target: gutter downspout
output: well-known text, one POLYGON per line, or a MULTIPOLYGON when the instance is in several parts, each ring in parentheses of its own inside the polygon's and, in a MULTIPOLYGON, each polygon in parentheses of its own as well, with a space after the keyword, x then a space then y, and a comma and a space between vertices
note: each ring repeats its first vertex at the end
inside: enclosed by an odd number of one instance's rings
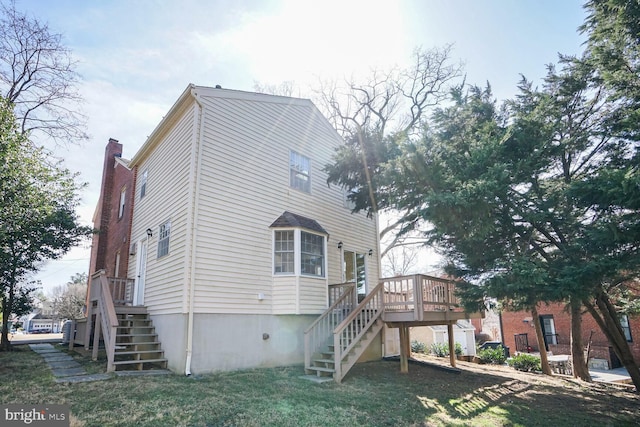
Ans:
POLYGON ((196 252, 197 250, 197 239, 200 190, 200 180, 202 164, 202 153, 200 152, 202 139, 203 139, 205 110, 198 98, 194 88, 191 88, 191 94, 198 107, 199 123, 199 132, 196 141, 194 142, 195 148, 194 148, 197 159, 193 205, 193 214, 191 236, 192 234, 191 249, 191 259, 189 283, 188 317, 187 330, 187 341, 185 371, 186 376, 191 376, 191 366, 193 346, 194 312, 196 252))

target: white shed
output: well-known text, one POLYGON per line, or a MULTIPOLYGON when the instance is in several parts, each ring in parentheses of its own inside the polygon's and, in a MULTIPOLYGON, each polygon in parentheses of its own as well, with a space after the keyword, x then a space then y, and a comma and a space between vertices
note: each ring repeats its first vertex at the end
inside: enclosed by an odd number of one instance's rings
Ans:
MULTIPOLYGON (((446 325, 439 325, 435 326, 429 326, 415 327, 411 328, 410 333, 411 341, 417 340, 426 344, 428 350, 433 343, 439 343, 448 344, 448 334, 446 325)), ((475 330, 471 323, 465 320, 461 320, 453 325, 454 335, 454 341, 462 346, 462 355, 469 356, 476 356, 475 330)))

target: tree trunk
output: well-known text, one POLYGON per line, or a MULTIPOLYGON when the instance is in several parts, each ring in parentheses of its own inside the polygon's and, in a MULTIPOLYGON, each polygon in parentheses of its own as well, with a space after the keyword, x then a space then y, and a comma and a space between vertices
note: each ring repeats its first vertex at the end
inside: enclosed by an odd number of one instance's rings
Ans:
POLYGON ((8 325, 10 314, 10 308, 7 301, 6 296, 1 297, 2 305, 2 324, 1 333, 0 348, 5 351, 9 351, 11 349, 11 345, 8 336, 8 325))
POLYGON ((532 306, 532 315, 537 339, 539 348, 541 363, 541 367, 544 374, 552 376, 553 374, 550 368, 548 361, 546 348, 539 317, 536 306, 532 306))
POLYGON ((608 295, 601 291, 596 297, 595 301, 598 309, 589 301, 584 301, 583 303, 603 332, 607 338, 617 356, 628 372, 636 388, 636 392, 640 392, 640 370, 636 364, 617 317, 617 312, 609 300, 608 295))
POLYGON ((584 346, 582 338, 582 319, 581 308, 582 306, 578 299, 572 298, 570 302, 571 316, 571 346, 573 374, 574 378, 579 378, 590 383, 592 381, 584 355, 584 346))

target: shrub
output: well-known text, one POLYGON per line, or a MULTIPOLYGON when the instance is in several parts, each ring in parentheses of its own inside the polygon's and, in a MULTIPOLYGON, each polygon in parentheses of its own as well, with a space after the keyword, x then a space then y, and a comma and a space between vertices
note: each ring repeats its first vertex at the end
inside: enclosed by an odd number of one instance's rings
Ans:
POLYGON ((536 357, 536 356, 524 353, 522 353, 512 357, 512 358, 507 361, 509 366, 513 367, 514 369, 526 372, 535 371, 541 371, 541 367, 540 358, 536 357))
POLYGON ((459 356, 462 355, 463 351, 462 347, 460 343, 456 342, 455 345, 455 355, 459 356))
POLYGON ((411 351, 417 353, 425 353, 426 351, 426 345, 423 343, 416 340, 412 340, 414 341, 411 341, 411 351))
POLYGON ((430 348, 431 353, 438 357, 445 357, 449 355, 448 345, 443 343, 435 343, 431 344, 431 350, 430 348))
POLYGON ((494 364, 501 365, 505 363, 506 358, 504 349, 501 345, 496 348, 488 348, 478 351, 477 356, 480 360, 481 363, 488 364, 494 364))

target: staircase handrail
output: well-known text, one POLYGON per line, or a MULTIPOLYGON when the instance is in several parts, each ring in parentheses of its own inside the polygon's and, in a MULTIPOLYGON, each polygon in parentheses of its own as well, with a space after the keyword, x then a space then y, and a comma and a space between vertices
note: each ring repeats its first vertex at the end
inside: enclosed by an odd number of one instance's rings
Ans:
POLYGON ((305 369, 311 367, 311 360, 312 356, 320 347, 323 343, 330 339, 332 331, 335 326, 331 324, 331 320, 330 315, 342 306, 347 308, 350 312, 355 304, 355 283, 346 283, 347 290, 326 310, 304 331, 305 349, 305 369), (351 304, 347 301, 351 297, 351 304), (349 285, 354 289, 348 289, 349 285))
POLYGON ((333 331, 334 341, 334 354, 335 376, 339 382, 346 373, 342 374, 342 362, 345 357, 361 338, 377 320, 381 315, 384 307, 383 296, 384 283, 379 283, 349 314, 333 331), (371 316, 366 315, 365 310, 370 311, 371 316), (360 324, 357 323, 360 319, 360 324))
MULTIPOLYGON (((118 325, 118 321, 114 306, 108 279, 103 271, 93 276, 92 281, 97 279, 99 282, 97 299, 99 315, 101 322, 101 330, 107 356, 107 371, 110 372, 116 369, 113 364, 115 357, 116 336, 118 325)), ((95 341, 94 346, 99 345, 95 341)))

